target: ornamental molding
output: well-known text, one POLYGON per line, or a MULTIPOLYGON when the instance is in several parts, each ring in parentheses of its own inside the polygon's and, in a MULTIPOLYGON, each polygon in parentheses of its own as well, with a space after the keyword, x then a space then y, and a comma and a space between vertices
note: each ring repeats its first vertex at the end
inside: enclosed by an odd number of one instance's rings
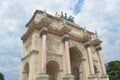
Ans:
POLYGON ((84 43, 88 41, 90 41, 91 38, 92 37, 90 36, 95 34, 91 32, 86 30, 86 33, 83 32, 85 31, 84 28, 81 27, 73 22, 67 21, 68 20, 64 20, 61 18, 56 18, 56 17, 49 14, 44 11, 38 10, 36 10, 33 16, 30 20, 26 25, 27 31, 23 34, 24 35, 20 38, 24 41, 29 38, 29 37, 32 33, 33 31, 37 29, 38 30, 39 30, 43 27, 49 28, 48 29, 48 33, 51 33, 55 35, 61 36, 61 37, 65 34, 69 34, 70 38, 71 39, 79 42, 84 43), (77 29, 78 31, 76 32, 75 30, 77 29), (77 36, 74 35, 76 34, 77 36))

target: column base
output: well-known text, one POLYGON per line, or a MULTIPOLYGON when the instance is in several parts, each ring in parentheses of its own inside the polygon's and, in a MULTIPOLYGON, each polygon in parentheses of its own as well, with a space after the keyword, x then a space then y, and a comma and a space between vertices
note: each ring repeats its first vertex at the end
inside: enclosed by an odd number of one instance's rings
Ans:
POLYGON ((49 80, 49 76, 45 73, 40 73, 36 78, 36 80, 49 80))
POLYGON ((75 77, 71 74, 66 74, 63 78, 62 80, 74 80, 75 77))
POLYGON ((106 74, 103 74, 102 73, 101 78, 107 78, 110 77, 106 74))
POLYGON ((89 75, 88 79, 95 80, 97 79, 97 75, 93 74, 90 74, 90 77, 89 75))

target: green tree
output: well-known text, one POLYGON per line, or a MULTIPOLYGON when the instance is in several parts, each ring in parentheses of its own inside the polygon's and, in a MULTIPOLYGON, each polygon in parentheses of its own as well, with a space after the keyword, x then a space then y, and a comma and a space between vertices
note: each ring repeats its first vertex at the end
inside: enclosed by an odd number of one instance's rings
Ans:
POLYGON ((4 76, 0 71, 0 80, 4 80, 4 76))
POLYGON ((109 76, 110 80, 120 80, 120 61, 112 61, 108 63, 107 62, 106 67, 107 73, 109 76))

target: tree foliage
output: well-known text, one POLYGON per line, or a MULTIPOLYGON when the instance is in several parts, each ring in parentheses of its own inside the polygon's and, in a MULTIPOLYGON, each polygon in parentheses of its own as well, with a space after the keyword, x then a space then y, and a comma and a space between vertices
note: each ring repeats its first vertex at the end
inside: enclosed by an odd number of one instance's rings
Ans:
POLYGON ((120 61, 112 61, 108 63, 107 62, 106 67, 107 73, 109 76, 110 80, 120 80, 120 61))
POLYGON ((0 80, 4 80, 4 76, 0 71, 0 80))

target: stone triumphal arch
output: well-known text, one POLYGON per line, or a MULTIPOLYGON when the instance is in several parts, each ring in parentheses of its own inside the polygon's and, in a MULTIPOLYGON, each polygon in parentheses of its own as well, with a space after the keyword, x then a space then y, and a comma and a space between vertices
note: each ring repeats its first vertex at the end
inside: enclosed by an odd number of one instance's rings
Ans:
POLYGON ((30 20, 26 25, 26 31, 21 38, 23 42, 23 49, 21 61, 20 80, 109 80, 108 76, 107 76, 102 56, 101 55, 101 45, 102 41, 97 38, 96 34, 85 29, 81 27, 73 22, 68 21, 58 17, 53 16, 45 12, 40 10, 36 10, 34 14, 30 20))

